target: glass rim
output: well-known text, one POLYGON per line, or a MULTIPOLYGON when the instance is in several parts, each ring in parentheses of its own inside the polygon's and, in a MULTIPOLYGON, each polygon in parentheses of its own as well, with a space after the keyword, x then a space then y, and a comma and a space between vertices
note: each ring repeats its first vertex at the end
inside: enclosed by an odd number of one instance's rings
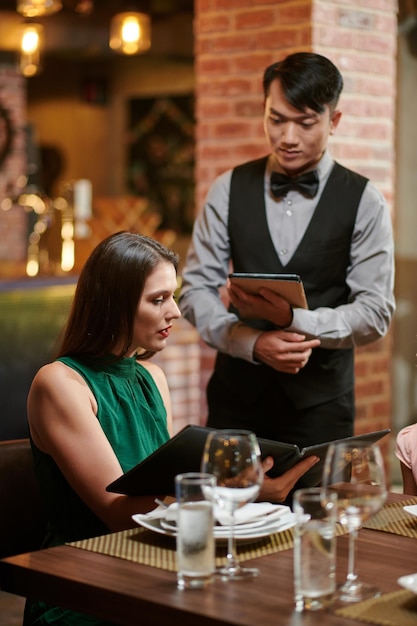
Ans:
POLYGON ((201 482, 212 481, 213 478, 216 483, 217 479, 214 474, 207 472, 186 472, 175 475, 175 481, 177 484, 182 483, 186 481, 193 484, 197 484, 201 482))
POLYGON ((252 435, 256 437, 256 435, 254 431, 248 429, 236 428, 231 428, 217 429, 217 428, 208 433, 210 434, 208 435, 223 434, 221 435, 230 434, 235 436, 244 435, 252 435))
POLYGON ((318 496, 323 499, 328 499, 335 500, 336 493, 329 491, 328 487, 324 486, 316 486, 314 487, 306 487, 300 488, 294 491, 293 496, 294 499, 302 497, 309 497, 313 498, 318 496))

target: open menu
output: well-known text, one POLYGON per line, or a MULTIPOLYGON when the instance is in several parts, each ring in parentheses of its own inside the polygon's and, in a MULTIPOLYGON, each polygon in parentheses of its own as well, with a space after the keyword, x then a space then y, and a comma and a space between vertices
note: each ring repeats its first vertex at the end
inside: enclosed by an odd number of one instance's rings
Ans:
POLYGON ((248 293, 257 295, 262 287, 272 290, 289 302, 292 307, 308 309, 308 306, 303 284, 299 275, 295 274, 271 274, 249 273, 232 273, 228 276, 231 283, 238 286, 248 293))
MULTIPOLYGON (((200 471, 200 466, 206 438, 211 429, 207 427, 192 425, 188 425, 177 434, 160 447, 151 455, 107 486, 107 491, 135 496, 140 495, 173 495, 175 491, 174 482, 175 476, 180 473, 200 471)), ((268 472, 268 476, 274 477, 282 474, 306 456, 313 455, 320 457, 320 461, 301 477, 296 487, 312 487, 320 484, 325 456, 328 448, 332 442, 328 442, 310 446, 301 449, 296 445, 266 439, 258 438, 262 457, 271 456, 275 459, 274 467, 268 472)), ((374 443, 389 433, 391 429, 386 429, 339 440, 337 441, 353 441, 374 443)))

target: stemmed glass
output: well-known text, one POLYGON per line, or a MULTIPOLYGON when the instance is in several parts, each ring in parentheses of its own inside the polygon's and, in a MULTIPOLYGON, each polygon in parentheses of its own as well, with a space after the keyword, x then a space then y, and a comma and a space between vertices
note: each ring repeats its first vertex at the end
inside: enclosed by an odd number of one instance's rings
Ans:
POLYGON ((224 579, 239 579, 251 576, 255 576, 260 572, 255 568, 247 568, 240 565, 237 557, 235 535, 235 512, 241 506, 256 499, 263 480, 263 474, 261 462, 259 445, 256 437, 252 432, 245 430, 220 430, 210 432, 206 440, 200 471, 216 475, 217 485, 214 489, 211 497, 215 505, 226 512, 230 518, 230 532, 228 537, 227 558, 227 564, 217 571, 224 579))
POLYGON ((348 573, 345 583, 339 588, 337 596, 341 602, 356 602, 380 595, 380 591, 376 587, 363 583, 358 576, 355 563, 356 541, 357 535, 362 523, 382 508, 387 496, 383 460, 379 446, 365 442, 357 443, 339 442, 330 445, 325 459, 322 486, 328 492, 333 492, 337 494, 337 511, 338 521, 347 528, 349 535, 348 573))

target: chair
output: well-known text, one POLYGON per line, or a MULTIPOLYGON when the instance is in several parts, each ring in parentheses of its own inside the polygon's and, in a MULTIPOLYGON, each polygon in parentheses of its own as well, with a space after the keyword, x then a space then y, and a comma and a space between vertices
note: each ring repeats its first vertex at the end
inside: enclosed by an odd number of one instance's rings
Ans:
POLYGON ((32 463, 32 456, 29 439, 18 439, 14 440, 0 441, 0 558, 39 549, 46 529, 46 517, 43 509, 32 463))

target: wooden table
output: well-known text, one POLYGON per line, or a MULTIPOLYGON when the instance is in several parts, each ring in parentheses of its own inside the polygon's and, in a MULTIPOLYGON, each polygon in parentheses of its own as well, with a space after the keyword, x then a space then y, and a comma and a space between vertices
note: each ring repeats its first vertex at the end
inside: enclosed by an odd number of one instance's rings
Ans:
MULTIPOLYGON (((354 621, 333 615, 331 612, 295 613, 293 603, 293 549, 252 560, 260 569, 260 576, 250 581, 224 582, 217 580, 205 590, 177 591, 175 573, 92 552, 66 545, 7 558, 0 561, 0 587, 6 591, 24 596, 30 595, 127 626, 147 625, 182 626, 230 625, 257 626, 273 624, 281 626, 352 626, 354 621)), ((416 540, 385 532, 364 529, 359 532, 358 549, 358 570, 364 582, 377 583, 383 592, 400 591, 397 580, 400 576, 417 572, 417 555, 416 540)), ((337 562, 338 582, 346 576, 348 539, 345 535, 337 538, 337 562)), ((405 496, 390 493, 389 502, 404 500, 405 496)))

